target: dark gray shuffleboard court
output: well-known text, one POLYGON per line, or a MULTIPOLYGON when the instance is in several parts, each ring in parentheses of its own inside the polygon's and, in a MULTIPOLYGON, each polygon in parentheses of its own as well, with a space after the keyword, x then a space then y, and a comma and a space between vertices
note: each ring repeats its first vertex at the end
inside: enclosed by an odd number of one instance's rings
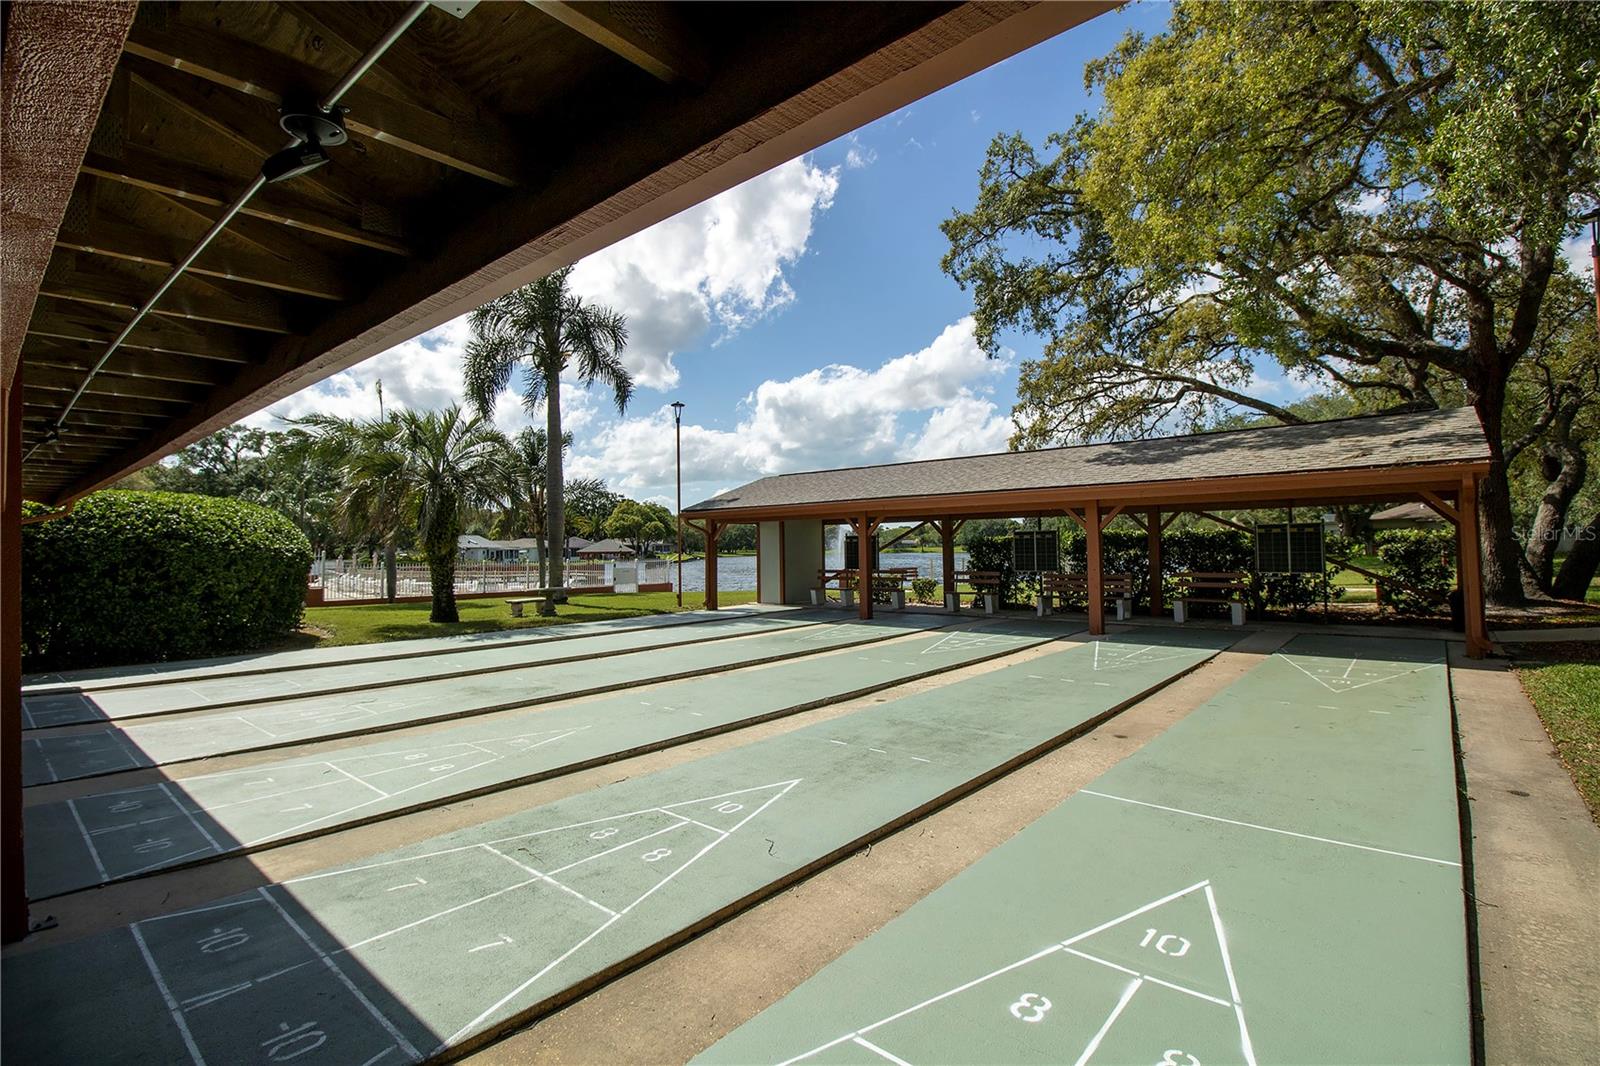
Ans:
POLYGON ((23 779, 28 786, 216 756, 367 733, 565 699, 814 653, 830 648, 867 644, 954 623, 955 617, 906 613, 862 621, 781 625, 746 619, 729 625, 762 627, 742 639, 693 642, 582 661, 571 661, 352 692, 168 715, 147 721, 29 731, 23 742, 23 779))
POLYGON ((735 749, 409 846, 366 861, 275 884, 75 942, 6 958, 7 1011, 52 1018, 51 1025, 7 1026, 5 1059, 39 1064, 282 1061, 371 1065, 416 1061, 473 1046, 603 977, 660 951, 885 832, 1066 739, 1211 657, 1236 636, 1195 630, 1119 637, 1050 653, 735 749))
POLYGON ((37 729, 96 722, 122 721, 183 712, 373 690, 421 681, 467 677, 528 666, 547 665, 735 637, 837 620, 837 612, 800 612, 748 614, 713 620, 699 618, 695 624, 613 627, 595 632, 568 626, 568 633, 542 639, 520 639, 405 656, 336 661, 268 672, 141 679, 139 684, 49 691, 23 697, 24 728, 37 729))
POLYGON ((583 638, 598 632, 646 629, 754 615, 800 613, 794 608, 747 604, 718 611, 692 611, 602 619, 575 625, 535 626, 524 628, 339 646, 249 653, 200 659, 89 668, 69 671, 25 675, 22 688, 25 695, 108 690, 177 681, 272 673, 345 663, 357 663, 446 654, 475 649, 583 638))
POLYGON ((1441 643, 1310 636, 1299 639, 703 1054, 699 1063, 916 1064, 987 1062, 1217 1066, 1233 1063, 1468 1063, 1472 1057, 1463 886, 1448 682, 1441 643))
POLYGON ((725 673, 680 681, 646 692, 626 692, 574 705, 500 712, 414 737, 391 737, 315 757, 302 756, 236 770, 118 789, 30 807, 25 810, 29 894, 33 899, 309 836, 452 799, 573 770, 851 697, 1011 653, 1072 634, 1059 623, 1001 623, 915 635, 894 642, 796 659, 764 668, 759 674, 725 673))

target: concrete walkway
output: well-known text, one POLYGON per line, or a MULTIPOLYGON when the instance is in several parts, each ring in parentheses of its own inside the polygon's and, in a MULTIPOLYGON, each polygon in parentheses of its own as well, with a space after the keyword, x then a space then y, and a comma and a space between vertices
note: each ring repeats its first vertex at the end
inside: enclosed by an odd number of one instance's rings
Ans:
POLYGON ((1452 670, 1469 807, 1483 1016, 1484 1060, 1490 1066, 1521 1064, 1565 1064, 1593 1061, 1600 1036, 1600 860, 1600 834, 1513 672, 1497 661, 1470 661, 1456 654, 1452 670))
POLYGON ((505 819, 416 844, 352 867, 330 870, 62 946, 6 957, 7 1010, 54 1023, 6 1029, 5 1057, 40 1063, 117 1059, 130 1062, 225 1061, 306 1053, 337 1062, 412 1061, 436 1051, 465 1049, 597 979, 654 953, 1056 744, 1206 660, 1230 640, 1198 633, 1113 639, 1048 654, 648 776, 627 780, 505 819))

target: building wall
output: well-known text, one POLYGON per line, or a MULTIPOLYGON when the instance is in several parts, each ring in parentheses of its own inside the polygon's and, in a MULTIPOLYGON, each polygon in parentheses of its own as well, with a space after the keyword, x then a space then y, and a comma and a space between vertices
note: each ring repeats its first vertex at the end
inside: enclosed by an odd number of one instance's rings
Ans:
POLYGON ((823 561, 823 524, 818 520, 789 520, 784 522, 764 522, 758 524, 760 602, 772 604, 785 603, 799 605, 809 604, 810 589, 815 586, 817 571, 823 561), (778 598, 781 587, 784 594, 783 599, 778 598), (784 577, 780 583, 780 567, 784 577))

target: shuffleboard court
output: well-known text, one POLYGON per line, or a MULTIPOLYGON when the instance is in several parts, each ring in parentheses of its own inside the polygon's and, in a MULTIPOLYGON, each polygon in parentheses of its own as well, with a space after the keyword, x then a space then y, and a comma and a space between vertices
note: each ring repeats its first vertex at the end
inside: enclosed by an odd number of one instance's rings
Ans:
POLYGON ((906 633, 951 625, 956 619, 942 615, 907 614, 864 621, 795 625, 734 640, 690 643, 591 660, 540 665, 461 678, 421 681, 380 689, 168 715, 152 720, 98 727, 75 726, 32 731, 23 739, 23 781, 27 785, 75 779, 232 753, 268 749, 307 741, 389 730, 405 726, 532 705, 816 653, 821 650, 884 641, 906 633))
POLYGON ((29 730, 93 722, 131 720, 206 709, 259 704, 394 687, 417 682, 463 678, 526 667, 600 659, 610 656, 746 636, 837 620, 837 615, 818 611, 735 617, 696 624, 636 629, 616 629, 556 640, 500 644, 398 659, 338 663, 270 673, 168 681, 120 689, 60 692, 28 696, 23 699, 24 726, 29 730))
POLYGON ((793 660, 765 668, 758 675, 722 674, 676 682, 646 693, 631 692, 566 707, 509 711, 428 734, 343 748, 322 758, 295 758, 237 770, 108 791, 26 809, 27 884, 34 899, 324 832, 455 798, 561 773, 856 696, 1019 651, 1072 634, 1057 623, 1001 623, 915 636, 883 645, 793 660))
POLYGON ((1465 1063, 1472 1060, 1464 905, 1448 685, 1441 642, 1303 636, 700 1056, 697 1063, 917 1064, 990 1062, 1220 1066, 1227 1063, 1465 1063))
POLYGON ((732 750, 423 842, 366 861, 273 885, 102 935, 5 959, 7 1010, 53 1019, 54 1024, 6 1027, 4 1054, 31 1063, 102 1061, 146 1063, 269 1060, 364 1064, 412 1061, 471 1047, 607 974, 618 972, 1076 733, 1205 661, 1236 637, 1212 631, 1178 631, 1074 646, 732 750))
POLYGON ((339 664, 397 660, 492 647, 503 647, 582 638, 598 633, 660 628, 735 617, 800 613, 794 608, 747 604, 736 608, 621 617, 588 622, 351 645, 249 653, 200 659, 102 667, 24 676, 23 695, 112 690, 190 680, 270 673, 339 664))

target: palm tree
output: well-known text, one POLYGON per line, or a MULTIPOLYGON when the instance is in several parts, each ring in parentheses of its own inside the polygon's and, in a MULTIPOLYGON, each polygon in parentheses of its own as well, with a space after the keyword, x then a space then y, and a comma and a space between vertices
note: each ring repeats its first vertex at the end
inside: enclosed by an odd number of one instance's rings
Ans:
POLYGON ((385 571, 385 598, 392 603, 397 597, 396 548, 400 532, 410 522, 409 505, 410 489, 405 475, 404 460, 394 445, 399 426, 393 416, 362 420, 323 414, 313 414, 290 420, 304 437, 296 446, 314 452, 318 459, 338 469, 342 479, 336 510, 339 527, 347 535, 382 545, 385 571))
MULTIPOLYGON (((540 587, 545 585, 550 548, 547 538, 548 516, 546 489, 548 455, 546 430, 526 426, 509 442, 507 499, 510 524, 516 535, 530 535, 538 542, 538 569, 540 587)), ((562 452, 566 452, 573 442, 570 432, 563 435, 562 452)))
MULTIPOLYGON (((571 266, 512 292, 475 311, 469 318, 473 336, 465 351, 464 370, 466 394, 481 418, 490 417, 497 396, 510 385, 514 371, 522 369, 522 400, 531 414, 544 402, 547 441, 562 440, 559 381, 564 370, 573 369, 585 388, 599 381, 611 387, 619 413, 624 410, 633 390, 632 379, 619 357, 628 337, 624 316, 609 308, 587 303, 567 289, 571 266)), ((561 451, 552 450, 545 464, 547 526, 550 551, 550 585, 563 584, 562 565, 566 535, 561 451)), ((554 603, 547 600, 541 610, 553 614, 554 603)))
POLYGON ((309 416, 299 422, 343 456, 342 465, 346 479, 344 512, 355 515, 388 508, 414 525, 429 569, 432 598, 430 621, 450 624, 460 620, 454 596, 454 577, 459 537, 467 514, 496 500, 506 485, 509 442, 487 419, 454 405, 439 412, 424 413, 402 410, 374 420, 353 420, 324 415, 309 416))

